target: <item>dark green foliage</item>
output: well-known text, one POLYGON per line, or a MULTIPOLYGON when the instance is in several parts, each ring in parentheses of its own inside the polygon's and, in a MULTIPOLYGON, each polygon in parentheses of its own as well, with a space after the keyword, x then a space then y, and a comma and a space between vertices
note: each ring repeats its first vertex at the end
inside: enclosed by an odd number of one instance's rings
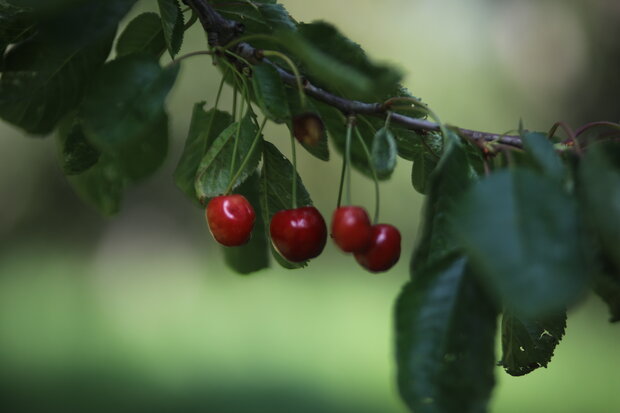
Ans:
MULTIPOLYGON (((37 34, 12 48, 5 57, 3 73, 0 83, 0 117, 32 134, 47 134, 51 132, 62 117, 78 104, 93 75, 104 62, 110 51, 117 24, 133 4, 131 0, 111 0, 104 2, 83 2, 73 8, 45 19, 39 15, 36 22, 37 28, 37 34)), ((25 40, 18 36, 15 40, 25 40)))
POLYGON ((390 92, 398 88, 398 83, 401 77, 399 72, 388 66, 376 64, 370 61, 361 47, 344 36, 333 26, 328 23, 320 21, 307 24, 299 24, 297 32, 282 34, 282 38, 290 52, 300 60, 311 79, 315 79, 319 84, 353 99, 360 100, 380 101, 386 97, 386 91, 390 92))
POLYGON ((502 358, 500 363, 509 374, 515 376, 524 375, 540 367, 546 367, 553 355, 555 347, 563 337, 566 326, 566 311, 561 311, 559 313, 538 319, 521 318, 510 312, 504 313, 502 320, 502 358))
POLYGON ((197 199, 195 188, 196 173, 202 159, 213 142, 232 122, 232 116, 226 112, 213 109, 205 112, 204 108, 205 102, 201 102, 194 105, 190 126, 184 149, 181 157, 174 173, 175 184, 187 195, 192 199, 197 199))
POLYGON ((112 149, 128 145, 144 133, 164 113, 164 102, 177 76, 179 65, 174 65, 165 69, 161 68, 153 56, 133 54, 108 62, 96 78, 84 99, 80 112, 85 131, 90 141, 98 147, 112 149))
MULTIPOLYGON (((214 6, 223 16, 240 22, 244 24, 246 34, 270 34, 279 29, 292 30, 296 30, 296 23, 287 12, 283 5, 279 4, 272 0, 255 0, 250 3, 236 2, 232 1, 226 2, 217 2, 214 6)), ((258 42, 259 48, 264 46, 258 42)))
POLYGON ((416 271, 421 268, 456 252, 460 249, 460 245, 452 234, 452 224, 449 213, 458 208, 460 199, 475 178, 475 174, 470 165, 465 151, 462 145, 452 141, 447 147, 435 171, 431 174, 429 192, 423 208, 423 221, 419 230, 419 239, 413 254, 411 266, 412 270, 412 277, 415 277, 416 271))
MULTIPOLYGON (((312 205, 312 201, 298 174, 293 174, 293 169, 292 165, 281 153, 274 145, 268 142, 264 142, 263 149, 263 162, 260 183, 260 204, 262 209, 264 222, 270 223, 272 216, 280 210, 291 209, 293 204, 292 199, 292 180, 294 175, 297 182, 297 207, 312 205)), ((291 269, 304 267, 308 263, 293 263, 286 260, 279 255, 272 246, 272 253, 277 262, 284 267, 291 269)), ((266 224, 266 231, 268 231, 268 224, 266 224)))
POLYGON ((168 116, 163 111, 156 120, 150 123, 146 129, 132 142, 126 146, 120 147, 114 150, 107 150, 105 151, 117 161, 126 179, 130 182, 138 182, 150 176, 163 164, 168 152, 168 116))
POLYGON ((439 158, 427 151, 421 150, 413 156, 412 162, 413 160, 411 175, 412 186, 421 194, 428 194, 430 178, 432 173, 435 169, 439 161, 439 158))
POLYGON ((536 170, 545 175, 560 182, 564 180, 567 171, 555 149, 553 144, 549 139, 546 134, 540 133, 523 133, 522 138, 523 144, 528 156, 529 160, 536 170))
POLYGON ((230 185, 233 189, 254 173, 260 160, 262 136, 257 137, 258 129, 249 112, 242 120, 231 124, 219 134, 211 144, 200 162, 196 173, 195 186, 196 194, 203 204, 209 198, 224 194, 230 185), (231 186, 231 181, 247 157, 249 159, 236 180, 231 186), (231 169, 235 152, 235 146, 237 146, 234 167, 231 169))
POLYGON ((69 177, 69 181, 76 192, 85 202, 95 208, 103 215, 110 216, 116 214, 120 209, 124 189, 126 184, 116 163, 112 160, 104 156, 91 168, 81 174, 69 177))
POLYGON ((594 290, 609 306, 612 322, 620 320, 620 151, 620 145, 616 142, 606 142, 592 145, 578 167, 578 192, 583 212, 592 237, 600 250, 599 257, 600 264, 596 271, 594 283, 594 290))
POLYGON ((582 297, 589 282, 588 260, 582 239, 582 228, 575 200, 565 193, 556 181, 524 169, 498 172, 481 181, 461 199, 454 213, 452 221, 457 234, 482 280, 507 307, 521 316, 537 318, 562 310, 582 297))
POLYGON ((610 322, 616 322, 620 321, 620 275, 611 269, 608 271, 602 268, 601 272, 595 275, 593 289, 608 305, 610 314, 610 322))
POLYGON ((100 157, 101 153, 88 142, 79 123, 73 121, 73 125, 67 126, 68 130, 64 133, 59 135, 61 147, 61 165, 63 170, 66 175, 75 175, 85 171, 97 163, 100 157))
POLYGON ((579 168, 579 192, 584 211, 590 228, 600 242, 602 250, 617 272, 620 272, 620 145, 616 143, 607 143, 605 144, 595 144, 590 147, 579 168))
POLYGON ((163 33, 166 45, 171 56, 174 57, 179 51, 183 42, 184 30, 184 19, 179 2, 178 0, 158 0, 159 9, 161 18, 161 24, 163 29, 163 33))
POLYGON ((264 63, 253 66, 252 79, 252 83, 257 101, 263 113, 271 120, 277 123, 282 123, 290 118, 290 113, 287 101, 287 94, 283 83, 275 68, 269 64, 264 63))
POLYGON ((3 56, 6 50, 9 45, 19 43, 27 39, 36 33, 36 22, 35 17, 32 12, 0 2, 0 69, 2 69, 3 56))
POLYGON ((456 413, 485 412, 494 383, 494 342, 496 330, 496 310, 468 268, 465 258, 450 255, 418 270, 415 278, 405 286, 397 301, 395 313, 396 318, 398 382, 400 392, 409 407, 417 413, 456 413))
POLYGON ((256 214, 256 220, 250 241, 245 245, 238 247, 221 247, 224 253, 225 260, 228 266, 239 274, 249 274, 260 270, 269 267, 269 244, 265 229, 264 215, 261 208, 259 191, 260 181, 259 175, 256 171, 242 184, 237 188, 236 193, 244 195, 253 207, 256 214))
POLYGON ((397 150, 396 142, 392 133, 388 128, 383 127, 377 131, 374 137, 371 149, 372 162, 377 173, 382 176, 390 176, 396 166, 397 150))
POLYGON ((159 16, 155 13, 148 12, 139 15, 131 21, 121 34, 117 42, 116 49, 118 57, 134 53, 144 53, 159 57, 166 49, 166 43, 162 24, 159 16))

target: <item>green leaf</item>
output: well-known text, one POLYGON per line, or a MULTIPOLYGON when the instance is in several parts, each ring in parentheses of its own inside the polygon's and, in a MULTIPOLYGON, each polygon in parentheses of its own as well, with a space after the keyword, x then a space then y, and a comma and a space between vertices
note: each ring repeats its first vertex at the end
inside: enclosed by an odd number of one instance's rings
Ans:
POLYGON ((423 212, 423 221, 419 231, 419 239, 412 258, 412 272, 424 266, 436 261, 459 250, 460 246, 451 233, 452 224, 449 213, 454 209, 458 207, 458 203, 462 195, 477 177, 471 167, 463 146, 452 141, 445 151, 434 172, 431 174, 428 195, 425 201, 423 212))
POLYGON ((166 45, 170 54, 173 58, 179 51, 183 42, 184 32, 184 18, 178 0, 158 0, 162 27, 166 45))
POLYGON ((593 289, 596 294, 603 299, 603 300, 608 306, 610 314, 610 322, 616 322, 620 321, 620 274, 609 265, 605 259, 605 268, 603 268, 595 275, 593 289))
MULTIPOLYGON (((316 100, 311 100, 323 121, 331 139, 339 153, 344 156, 346 141, 346 119, 342 113, 337 109, 316 100)), ((361 145, 357 143, 357 139, 354 135, 353 143, 350 153, 352 165, 359 171, 368 177, 372 179, 372 173, 368 158, 361 145)), ((372 147, 372 140, 376 132, 372 125, 362 121, 362 116, 356 126, 360 132, 368 148, 372 147)), ((378 174, 378 180, 385 180, 390 177, 383 174, 378 174)))
POLYGON ((276 69, 272 65, 265 63, 252 66, 252 83, 254 88, 256 99, 265 116, 277 123, 282 123, 290 118, 290 114, 285 87, 276 69))
MULTIPOLYGON (((221 13, 224 17, 243 23, 245 28, 244 34, 272 34, 276 29, 291 30, 296 30, 296 24, 283 5, 277 4, 271 0, 255 0, 251 2, 218 2, 213 4, 216 10, 221 13)), ((257 47, 262 48, 266 45, 264 41, 256 41, 257 47)), ((272 44, 271 41, 266 44, 272 44)))
POLYGON ((502 320, 502 357, 500 364, 509 375, 520 376, 527 374, 540 367, 546 367, 553 355, 555 348, 562 338, 566 327, 566 312, 563 311, 541 319, 520 318, 510 312, 504 314, 502 320))
POLYGON ((286 30, 281 30, 277 34, 291 53, 302 63, 304 70, 314 82, 340 94, 353 99, 377 101, 384 96, 387 90, 393 90, 397 85, 401 77, 399 72, 390 67, 373 63, 369 60, 361 47, 344 36, 333 26, 325 22, 315 22, 308 24, 298 24, 298 31, 286 30))
POLYGON ((30 10, 26 10, 2 3, 0 3, 0 70, 2 67, 3 55, 10 44, 14 44, 22 42, 32 36, 36 33, 36 19, 34 15, 30 10))
POLYGON ((190 126, 183 152, 174 173, 174 179, 177 186, 187 195, 192 199, 197 200, 195 185, 196 173, 202 159, 213 142, 232 122, 232 116, 225 112, 214 109, 205 112, 204 109, 205 102, 201 102, 194 105, 190 126))
POLYGON ((114 215, 119 211, 125 185, 122 172, 120 172, 116 163, 107 157, 103 156, 95 165, 86 171, 78 175, 67 177, 71 185, 82 200, 96 209, 102 214, 108 216, 114 215))
POLYGON ((419 271, 414 279, 405 286, 397 301, 395 310, 396 340, 399 391, 409 408, 417 413, 485 412, 495 382, 494 375, 495 362, 494 347, 496 328, 496 310, 473 275, 467 269, 466 259, 456 256, 449 256, 419 271))
POLYGON ((592 144, 583 159, 579 169, 578 177, 579 181, 579 195, 586 220, 590 229, 600 243, 603 252, 613 264, 617 272, 620 272, 620 146, 616 143, 592 144))
POLYGON ((163 53, 166 48, 166 44, 162 24, 159 15, 151 12, 147 12, 139 15, 130 22, 120 36, 117 43, 116 48, 117 56, 119 57, 134 53, 144 53, 159 57, 163 53))
POLYGON ((115 150, 119 147, 129 145, 145 133, 161 116, 164 111, 164 102, 175 81, 179 68, 177 64, 162 70, 154 56, 132 54, 114 60, 106 64, 94 81, 85 98, 81 108, 81 115, 88 139, 101 150, 115 150))
POLYGON ((79 174, 87 170, 97 163, 101 155, 99 151, 88 142, 81 126, 72 116, 67 125, 63 126, 58 134, 61 150, 61 165, 63 170, 66 175, 74 175, 79 174))
POLYGON ((38 25, 37 35, 11 48, 5 57, 3 73, 0 83, 0 117, 32 134, 49 134, 61 119, 79 103, 93 74, 98 70, 109 54, 118 22, 135 2, 131 0, 109 0, 104 2, 84 2, 54 15, 56 17, 34 22, 38 25))
POLYGON ((232 269, 238 273, 243 274, 249 274, 269 267, 269 245, 265 230, 265 225, 264 218, 260 203, 260 195, 259 191, 260 181, 259 175, 256 171, 242 184, 238 188, 235 192, 246 197, 255 210, 256 216, 256 220, 250 241, 244 245, 237 247, 228 247, 222 246, 226 263, 232 269))
POLYGON ((377 174, 384 176, 390 176, 392 173, 396 165, 397 149, 396 143, 393 135, 388 128, 383 127, 377 131, 374 137, 371 152, 372 161, 377 174))
POLYGON ((151 175, 162 165, 166 158, 168 150, 168 117, 165 112, 162 112, 159 117, 146 128, 140 136, 133 140, 131 144, 106 151, 106 153, 116 161, 125 178, 129 182, 136 182, 141 181, 151 175))
POLYGON ((32 134, 49 134, 66 113, 75 107, 80 100, 91 75, 102 65, 109 53, 113 38, 113 32, 109 32, 91 44, 77 46, 63 43, 51 42, 39 36, 10 50, 5 58, 5 70, 0 80, 0 116, 6 121, 32 134))
MULTIPOLYGON (((292 180, 294 175, 297 182, 297 207, 312 206, 312 201, 298 174, 293 172, 293 166, 275 146, 265 140, 263 147, 263 161, 260 184, 260 202, 263 213, 263 217, 267 231, 273 215, 281 210, 292 209, 292 180)), ((298 263, 293 263, 282 258, 272 246, 272 253, 277 262, 284 267, 289 269, 300 268, 306 266, 308 262, 298 263)))
POLYGON ((237 170, 243 164, 245 157, 250 158, 232 187, 236 187, 245 181, 257 169, 260 158, 262 137, 258 137, 254 145, 258 130, 249 113, 242 120, 231 124, 219 134, 210 146, 201 161, 196 173, 195 186, 196 193, 203 204, 209 198, 224 194, 237 170), (235 166, 231 176, 230 168, 234 152, 235 140, 237 140, 237 148, 235 166))
POLYGON ((550 178, 526 170, 516 169, 498 172, 481 181, 461 199, 454 209, 453 221, 455 232, 478 270, 477 274, 508 309, 524 317, 536 318, 562 310, 582 297, 589 282, 589 260, 584 243, 581 225, 575 200, 566 194, 558 182, 550 178))
POLYGON ((413 160, 411 178, 412 184, 416 191, 422 194, 428 194, 430 187, 429 183, 432 172, 434 171, 439 161, 440 160, 428 152, 421 150, 414 155, 412 161, 413 160))
POLYGON ((541 173, 560 182, 564 180, 566 176, 566 169, 562 161, 556 151, 553 144, 549 139, 546 134, 530 132, 531 133, 523 133, 521 137, 524 148, 533 166, 541 173))

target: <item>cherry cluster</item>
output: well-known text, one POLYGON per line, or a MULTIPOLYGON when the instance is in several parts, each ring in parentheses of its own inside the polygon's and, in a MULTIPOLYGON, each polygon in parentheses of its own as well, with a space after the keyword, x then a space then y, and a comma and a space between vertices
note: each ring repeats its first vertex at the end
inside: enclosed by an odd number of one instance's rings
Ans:
MULTIPOLYGON (((332 237, 340 249, 347 253, 353 253, 358 263, 371 272, 380 272, 389 270, 399 260, 401 238, 400 233, 394 226, 387 224, 371 225, 368 215, 364 209, 358 206, 342 206, 334 212, 331 227, 332 237)), ((272 242, 277 251, 286 259, 292 262, 302 262, 319 256, 326 245, 327 231, 325 222, 320 212, 315 207, 308 206, 278 211, 272 218, 270 224, 270 233, 272 242)), ((206 217, 211 232, 216 241, 228 247, 241 246, 249 241, 256 217, 253 207, 244 196, 236 194, 215 197, 207 204, 206 217)))
MULTIPOLYGON (((370 272, 381 272, 386 271, 396 264, 400 256, 401 234, 394 226, 387 224, 372 224, 365 209, 358 206, 339 206, 334 212, 331 224, 331 236, 338 247, 345 253, 352 253, 359 264, 370 272)), ((314 206, 297 207, 293 198, 293 208, 282 210, 273 215, 269 226, 271 240, 274 247, 282 257, 291 262, 302 262, 319 256, 325 247, 327 236, 327 227, 322 215, 314 206)), ((239 194, 226 194, 211 199, 206 208, 206 218, 211 232, 216 241, 227 247, 242 246, 250 240, 256 216, 253 207, 245 197, 239 194)), ((307 112, 293 118, 293 136, 301 143, 315 146, 324 132, 323 122, 315 113, 307 112)), ((295 168, 295 151, 293 150, 293 168, 295 168)))
POLYGON ((378 224, 372 225, 365 209, 358 206, 344 206, 336 209, 333 215, 331 229, 333 239, 340 249, 347 253, 353 253, 358 263, 367 270, 373 272, 385 272, 399 261, 401 246, 401 235, 397 228, 389 224, 378 224))

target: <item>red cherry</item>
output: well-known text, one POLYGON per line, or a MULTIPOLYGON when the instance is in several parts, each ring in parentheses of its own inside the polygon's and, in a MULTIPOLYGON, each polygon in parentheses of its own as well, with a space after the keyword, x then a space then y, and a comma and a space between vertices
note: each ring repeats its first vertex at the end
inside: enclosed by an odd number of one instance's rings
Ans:
POLYGON ((318 256, 322 251, 325 245, 327 236, 327 230, 325 222, 319 211, 314 207, 303 207, 299 208, 279 211, 272 217, 270 225, 270 233, 273 244, 276 249, 283 257, 292 262, 301 262, 318 256))
POLYGON ((401 235, 397 228, 388 224, 372 225, 372 239, 370 247, 365 252, 355 253, 355 258, 360 265, 372 272, 381 272, 386 271, 398 262, 400 256, 401 242, 401 235))
POLYGON ((206 210, 206 217, 211 233, 217 242, 226 246, 239 246, 245 244, 250 238, 255 219, 255 212, 251 205, 245 197, 237 194, 214 197, 208 204, 206 210))
POLYGON ((331 233, 334 240, 341 250, 345 252, 361 252, 365 250, 370 246, 372 238, 372 227, 367 213, 364 208, 356 206, 344 206, 335 210, 333 215, 331 227, 331 233))

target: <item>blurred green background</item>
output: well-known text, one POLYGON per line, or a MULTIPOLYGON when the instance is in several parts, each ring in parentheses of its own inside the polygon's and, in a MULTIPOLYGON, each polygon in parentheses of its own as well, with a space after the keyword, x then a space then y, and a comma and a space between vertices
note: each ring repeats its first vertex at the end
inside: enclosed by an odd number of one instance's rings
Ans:
MULTIPOLYGON (((306 270, 289 272, 276 268, 243 278, 224 268, 219 248, 211 239, 202 214, 174 187, 171 175, 181 151, 194 102, 213 101, 219 78, 208 57, 197 57, 186 62, 168 105, 172 116, 170 157, 157 175, 128 193, 122 212, 112 219, 101 218, 75 196, 58 168, 54 140, 27 137, 5 124, 0 125, 0 389, 6 411, 205 412, 405 412, 395 390, 391 322, 392 303, 406 279, 409 254, 414 244, 422 199, 410 186, 410 163, 400 160, 394 179, 382 185, 382 220, 397 225, 404 235, 402 260, 389 274, 369 275, 331 245, 306 270)), ((620 3, 613 0, 570 1, 414 0, 289 0, 282 3, 300 21, 330 20, 375 58, 395 64, 407 72, 405 86, 429 103, 444 121, 466 127, 501 132, 515 128, 521 117, 529 129, 547 130, 556 120, 564 119, 574 126, 590 120, 619 120, 620 3)), ((592 295, 570 312, 567 333, 549 367, 520 378, 509 377, 497 368, 498 385, 492 403, 492 412, 620 412, 619 327, 608 324, 606 308, 592 295)), ((300 172, 319 209, 328 217, 335 204, 340 163, 336 155, 328 165, 300 152, 300 172)), ((359 175, 354 176, 354 201, 372 208, 373 184, 359 175)), ((188 33, 183 52, 205 49, 205 38, 197 25, 188 33)), ((288 154, 286 131, 272 126, 266 136, 288 154)), ((155 1, 142 1, 131 15, 156 8, 155 1)), ((223 107, 230 105, 230 92, 225 92, 223 107)))

